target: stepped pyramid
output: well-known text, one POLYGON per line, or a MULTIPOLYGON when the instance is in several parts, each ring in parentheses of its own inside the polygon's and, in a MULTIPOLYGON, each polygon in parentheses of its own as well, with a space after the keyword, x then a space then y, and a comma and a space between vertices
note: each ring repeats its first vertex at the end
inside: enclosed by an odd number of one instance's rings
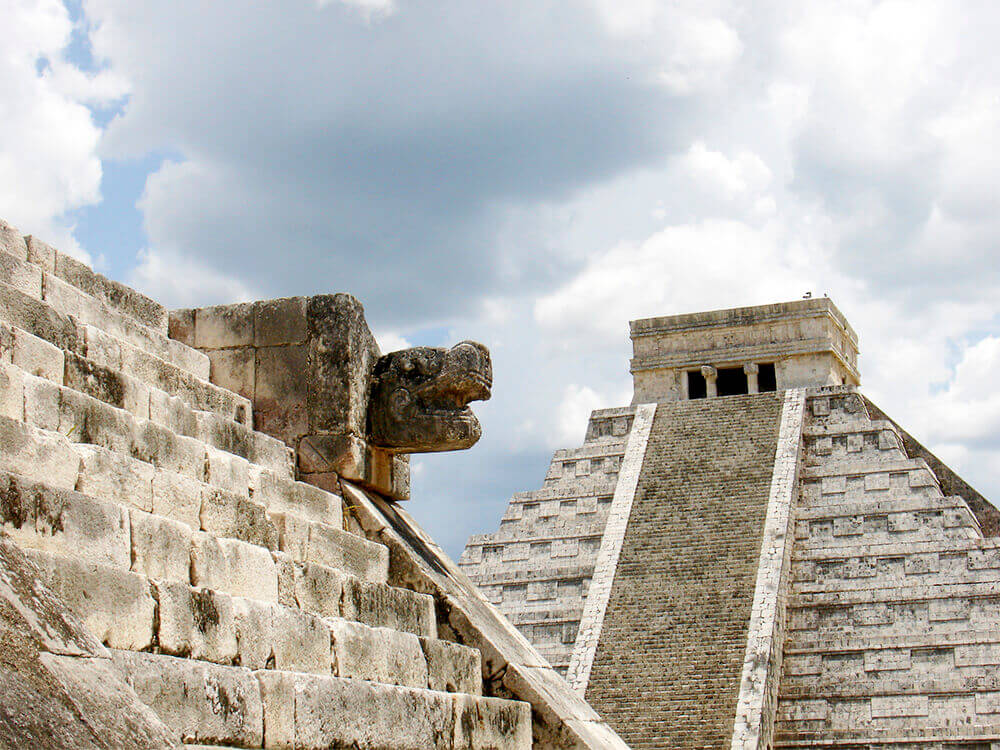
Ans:
MULTIPOLYGON (((356 299, 344 294, 168 312, 162 306, 0 221, 0 711, 0 748, 338 748, 414 750, 428 748, 622 748, 626 746, 480 593, 398 504, 410 494, 405 449, 385 448, 387 440, 438 439, 419 415, 374 413, 377 387, 400 368, 420 372, 427 360, 488 368, 486 348, 466 343, 450 351, 419 349, 381 357, 356 299), (379 417, 380 444, 370 438, 373 413, 379 417)), ((470 416, 446 434, 448 449, 475 442, 478 426, 470 416)))
POLYGON ((726 748, 999 750, 1000 746, 1000 512, 859 391, 857 335, 828 298, 642 320, 632 322, 634 405, 592 413, 582 448, 556 452, 542 490, 513 496, 497 533, 472 537, 459 564, 632 748, 726 748))

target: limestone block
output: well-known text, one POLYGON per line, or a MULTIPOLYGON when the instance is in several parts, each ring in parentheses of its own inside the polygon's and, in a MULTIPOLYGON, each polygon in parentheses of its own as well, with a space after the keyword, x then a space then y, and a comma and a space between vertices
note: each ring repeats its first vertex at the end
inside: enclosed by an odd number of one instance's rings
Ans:
POLYGON ((247 347, 242 348, 210 350, 207 353, 211 363, 211 381, 221 387, 225 388, 252 400, 255 394, 255 352, 253 348, 247 347))
POLYGON ((270 512, 289 513, 310 520, 321 522, 339 528, 343 523, 342 501, 340 496, 303 482, 297 482, 278 475, 271 471, 263 470, 260 474, 255 498, 266 506, 270 512))
POLYGON ((311 523, 309 529, 307 560, 344 570, 365 581, 376 582, 386 582, 388 578, 388 549, 382 545, 325 524, 311 523))
POLYGON ((166 724, 178 731, 184 744, 211 743, 242 747, 261 747, 263 740, 263 708, 257 681, 248 669, 215 665, 207 662, 156 654, 118 652, 113 653, 113 659, 124 671, 128 680, 142 701, 149 705, 166 724))
POLYGON ((118 453, 130 454, 134 441, 134 426, 129 415, 122 411, 88 396, 69 389, 62 389, 60 393, 59 414, 59 431, 74 442, 87 443, 101 446, 118 453))
POLYGON ((130 450, 134 457, 152 464, 159 469, 176 472, 200 481, 205 480, 206 468, 206 458, 205 445, 194 439, 179 435, 151 421, 137 420, 131 436, 130 450))
POLYGON ((79 351, 82 343, 79 331, 75 322, 67 316, 59 313, 46 304, 25 294, 0 281, 0 318, 9 324, 22 329, 49 342, 63 350, 79 351))
POLYGON ((256 503, 245 496, 228 492, 215 488, 206 487, 203 492, 200 514, 200 526, 202 530, 218 537, 230 537, 274 550, 278 548, 278 531, 268 516, 263 505, 256 503))
POLYGON ((294 586, 295 604, 304 611, 327 617, 339 617, 341 613, 341 601, 346 576, 342 572, 314 563, 306 563, 294 566, 294 586))
POLYGON ((473 750, 512 749, 527 749, 533 747, 532 736, 531 705, 524 702, 460 695, 453 696, 455 711, 453 747, 469 748, 473 750))
MULTIPOLYGON (((44 302, 52 307, 61 314, 72 316, 82 323, 93 325, 106 330, 113 329, 113 320, 109 319, 108 310, 98 301, 54 275, 48 268, 42 278, 42 298, 44 302)), ((116 329, 108 332, 117 333, 116 329)))
POLYGON ((52 247, 33 236, 29 235, 24 238, 27 248, 27 260, 47 271, 53 271, 55 266, 55 258, 57 251, 52 247))
POLYGON ((188 582, 190 575, 190 553, 192 529, 186 525, 170 519, 133 509, 129 512, 131 527, 132 570, 151 579, 188 582))
POLYGON ((379 750, 392 747, 407 748, 433 748, 441 746, 441 738, 452 737, 454 732, 454 706, 451 696, 433 691, 398 687, 338 678, 300 677, 294 683, 295 727, 295 747, 299 750, 321 750, 331 747, 350 747, 359 750, 379 750))
POLYGON ((77 486, 80 491, 92 497, 105 501, 130 506, 147 512, 153 510, 153 481, 155 470, 151 465, 94 445, 78 445, 77 452, 80 456, 80 471, 77 486))
POLYGON ((482 695, 481 658, 477 650, 458 644, 434 638, 419 638, 426 662, 428 674, 428 687, 433 690, 474 695, 482 695))
POLYGON ((27 261, 28 257, 28 252, 26 238, 20 234, 19 230, 4 221, 0 220, 0 251, 9 255, 21 261, 27 261))
POLYGON ((331 674, 331 640, 329 628, 320 618, 298 610, 252 599, 234 599, 238 640, 241 665, 256 669, 267 666, 280 670, 321 674, 331 674))
POLYGON ((5 253, 0 253, 0 278, 6 284, 24 294, 36 299, 42 299, 42 270, 36 266, 17 259, 5 253))
POLYGON ((908 716, 927 716, 929 712, 928 705, 928 695, 915 695, 906 696, 901 695, 897 696, 872 696, 871 701, 871 719, 890 718, 908 716))
POLYGON ((164 333, 167 333, 167 316, 165 308, 131 288, 96 273, 86 265, 65 254, 56 252, 53 272, 57 276, 110 307, 164 333))
POLYGON ((280 670, 320 674, 331 674, 331 637, 329 628, 320 618, 300 610, 286 607, 276 606, 273 611, 273 652, 275 668, 280 670))
POLYGON ((40 569, 44 581, 83 623, 87 630, 106 646, 131 650, 149 649, 153 645, 155 602, 150 593, 148 583, 144 577, 124 569, 81 561, 74 557, 30 549, 27 554, 40 569))
POLYGON ((354 622, 338 619, 327 620, 332 636, 335 676, 387 684, 421 688, 428 687, 428 673, 427 664, 417 636, 382 628, 373 628, 354 622))
MULTIPOLYGON (((200 515, 203 484, 182 474, 153 469, 151 481, 152 494, 150 510, 160 516, 170 518, 194 529, 200 528, 200 515)), ((144 465, 141 461, 135 463, 144 465)))
POLYGON ((272 550, 271 554, 276 568, 278 580, 278 601, 282 606, 294 607, 298 606, 296 602, 295 587, 296 564, 290 556, 280 551, 272 550))
POLYGON ((62 385, 64 381, 64 354, 62 350, 42 339, 18 328, 13 328, 14 344, 12 354, 12 363, 32 375, 47 379, 58 385, 62 385))
POLYGON ((310 371, 310 349, 308 343, 289 346, 263 347, 256 351, 255 385, 255 424, 258 429, 293 445, 303 436, 310 432, 308 399, 310 383, 304 374, 310 371))
POLYGON ((171 338, 191 347, 195 347, 195 340, 194 336, 195 326, 195 310, 191 309, 179 309, 169 311, 168 328, 168 333, 171 338))
POLYGON ((43 378, 27 375, 23 376, 25 421, 38 428, 51 431, 60 431, 60 411, 61 395, 59 386, 43 378))
POLYGON ((304 343, 308 336, 307 297, 292 297, 258 302, 255 307, 254 341, 255 347, 264 347, 304 343))
POLYGON ((80 460, 70 443, 63 436, 43 432, 27 424, 4 417, 0 417, 0 462, 0 469, 31 478, 43 479, 48 486, 65 489, 74 489, 79 472, 80 460))
POLYGON ((19 422, 23 421, 25 416, 24 378, 21 370, 11 365, 0 362, 0 416, 19 422))
POLYGON ((251 346, 253 342, 253 330, 254 322, 253 305, 249 303, 238 304, 197 309, 195 313, 195 347, 199 349, 216 349, 251 346))
POLYGON ((235 620, 235 631, 238 647, 239 661, 240 665, 252 669, 274 668, 274 641, 276 634, 274 626, 274 616, 277 606, 271 603, 245 598, 237 597, 232 600, 235 620))
POLYGON ((116 371, 127 371, 136 377, 142 377, 134 367, 127 367, 123 364, 122 343, 94 326, 88 325, 82 325, 82 335, 84 343, 83 354, 93 362, 116 371))
POLYGON ((278 602, 277 570, 271 555, 267 549, 233 539, 217 539, 202 532, 196 532, 193 536, 191 556, 191 583, 195 586, 203 586, 226 592, 234 596, 240 596, 270 602, 278 602))
POLYGON ((346 575, 343 580, 342 617, 376 627, 385 627, 427 637, 436 637, 437 629, 433 597, 410 590, 391 587, 383 583, 368 582, 346 575))
POLYGON ((12 364, 12 360, 14 341, 14 328, 0 320, 0 363, 9 365, 12 364))
POLYGON ((5 528, 22 547, 72 555, 80 559, 129 569, 129 519, 125 510, 114 504, 99 502, 76 492, 48 487, 47 485, 30 482, 14 475, 0 474, 0 512, 5 528))
POLYGON ((265 670, 253 672, 259 683, 264 713, 264 747, 268 750, 295 750, 295 685, 303 677, 298 674, 273 670, 265 670))
POLYGON ((232 493, 246 495, 250 484, 250 464, 247 460, 235 455, 207 446, 206 481, 214 486, 232 493))
POLYGON ((238 653, 236 617, 234 611, 234 600, 224 594, 205 588, 192 588, 182 581, 154 581, 151 587, 158 604, 158 644, 163 653, 226 664, 233 663, 238 653))
POLYGON ((283 552, 291 557, 295 562, 302 563, 309 560, 309 540, 310 522, 296 515, 285 513, 271 513, 270 517, 277 531, 279 548, 283 552))
POLYGON ((162 390, 155 389, 149 393, 149 419, 176 433, 190 437, 198 437, 198 426, 197 419, 192 409, 180 398, 173 396, 162 390))

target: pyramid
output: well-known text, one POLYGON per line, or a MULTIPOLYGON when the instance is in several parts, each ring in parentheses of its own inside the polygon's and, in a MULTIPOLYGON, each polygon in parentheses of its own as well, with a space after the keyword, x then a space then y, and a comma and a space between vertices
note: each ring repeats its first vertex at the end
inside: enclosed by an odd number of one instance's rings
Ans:
POLYGON ((459 564, 632 748, 942 748, 993 750, 1000 746, 1000 609, 1000 565, 995 538, 1000 512, 859 391, 857 336, 834 304, 826 298, 633 321, 635 399, 631 407, 593 412, 582 448, 556 452, 542 490, 514 495, 497 533, 472 537, 459 564))
MULTIPOLYGON (((451 350, 414 349, 381 356, 357 299, 343 293, 169 312, 161 305, 0 221, 0 748, 265 748, 386 750, 626 747, 426 534, 400 504, 410 493, 406 441, 416 435, 433 448, 435 423, 383 416, 379 443, 369 428, 380 378, 392 377, 392 364, 429 358, 488 373, 488 353, 480 345, 462 344, 451 350)), ((448 450, 479 437, 464 416, 466 429, 449 435, 448 450)))

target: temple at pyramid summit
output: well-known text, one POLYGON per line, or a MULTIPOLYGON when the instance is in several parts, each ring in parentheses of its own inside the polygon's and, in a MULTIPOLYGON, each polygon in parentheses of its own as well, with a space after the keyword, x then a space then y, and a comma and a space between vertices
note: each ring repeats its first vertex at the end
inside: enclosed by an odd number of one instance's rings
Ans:
POLYGON ((651 318, 631 322, 633 404, 592 412, 582 446, 555 452, 541 488, 514 494, 496 532, 471 536, 458 564, 482 591, 630 747, 831 750, 998 750, 1000 737, 1000 512, 863 393, 858 362, 858 336, 831 300, 818 297, 780 304, 651 318))

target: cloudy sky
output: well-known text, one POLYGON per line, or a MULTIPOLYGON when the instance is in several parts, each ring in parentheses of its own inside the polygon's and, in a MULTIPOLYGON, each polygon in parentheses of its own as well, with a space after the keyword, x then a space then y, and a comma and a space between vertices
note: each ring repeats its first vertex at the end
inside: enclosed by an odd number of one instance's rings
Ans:
POLYGON ((184 0, 0 0, 0 216, 175 307, 344 290, 359 296, 384 348, 476 338, 491 347, 495 364, 495 399, 479 408, 486 435, 473 451, 415 460, 412 511, 455 556, 469 533, 495 529, 510 492, 539 486, 552 449, 579 444, 590 409, 629 403, 628 319, 829 294, 860 333, 865 392, 988 496, 1000 500, 1000 193, 995 184, 1000 165, 1000 12, 993 3, 958 0, 885 1, 717 0, 312 0, 207 2, 184 0))

